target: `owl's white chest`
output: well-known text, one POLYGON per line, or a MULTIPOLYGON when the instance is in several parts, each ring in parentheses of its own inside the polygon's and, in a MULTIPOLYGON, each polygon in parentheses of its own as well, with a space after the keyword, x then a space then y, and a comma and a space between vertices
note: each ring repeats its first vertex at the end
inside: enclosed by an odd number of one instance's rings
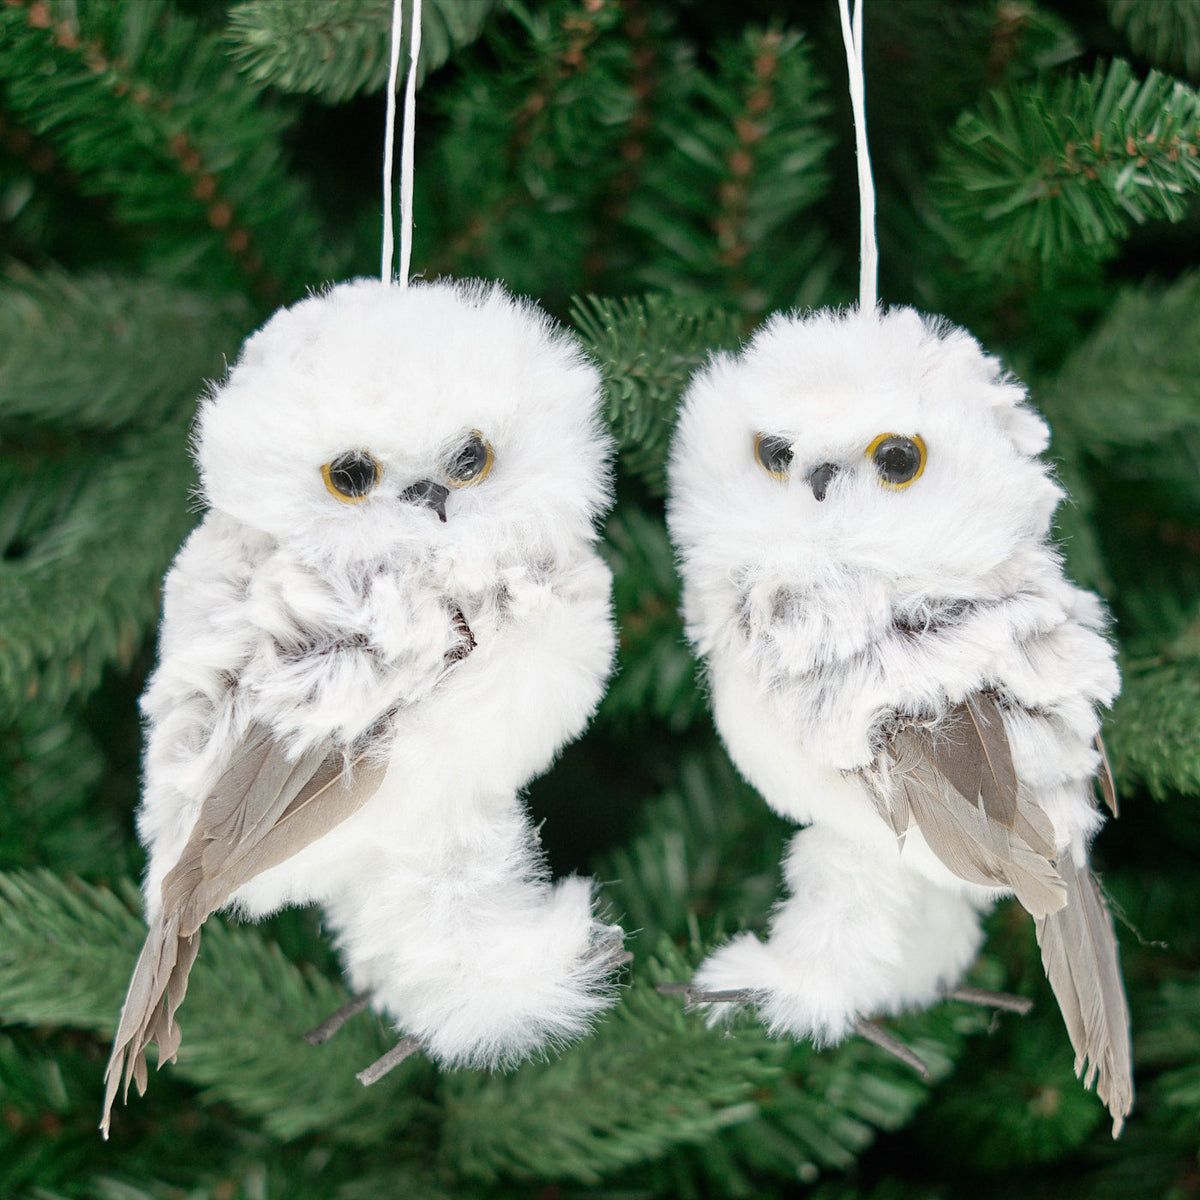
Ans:
POLYGON ((532 778, 546 770, 561 747, 581 731, 599 701, 612 661, 615 641, 609 606, 608 569, 590 552, 555 574, 532 579, 510 575, 502 589, 483 602, 463 601, 462 608, 476 642, 468 655, 450 668, 422 701, 399 709, 389 721, 389 766, 381 785, 358 813, 279 867, 265 873, 238 892, 237 902, 253 913, 268 912, 285 903, 325 901, 369 888, 372 877, 387 876, 394 888, 407 876, 418 890, 455 861, 483 850, 490 851, 526 821, 517 794, 532 778))

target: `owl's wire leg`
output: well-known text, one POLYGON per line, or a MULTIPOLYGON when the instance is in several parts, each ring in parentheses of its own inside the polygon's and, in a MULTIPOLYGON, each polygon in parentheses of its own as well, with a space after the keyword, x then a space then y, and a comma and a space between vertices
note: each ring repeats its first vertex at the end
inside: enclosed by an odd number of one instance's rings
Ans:
POLYGON ((757 994, 753 989, 738 989, 718 991, 707 991, 695 988, 689 983, 666 982, 657 984, 655 990, 661 995, 682 995, 686 1004, 715 1003, 745 1003, 753 1000, 757 994))
POLYGON ((1012 994, 995 992, 968 986, 948 989, 944 992, 945 999, 951 999, 983 1007, 990 1007, 1025 1015, 1032 1010, 1034 1002, 1030 999, 1012 994))
POLYGON ((407 1058, 421 1048, 418 1040, 413 1037, 404 1037, 387 1052, 372 1064, 356 1074, 356 1078, 365 1086, 370 1086, 382 1078, 407 1058))
MULTIPOLYGON (((923 1080, 929 1077, 928 1067, 918 1055, 902 1042, 877 1024, 860 1018, 854 1027, 857 1034, 897 1058, 915 1071, 923 1080)), ((751 1003, 761 994, 753 989, 734 989, 715 991, 707 991, 695 988, 689 983, 666 982, 656 985, 656 991, 661 994, 683 996, 687 1004, 720 1003, 751 1003)))
POLYGON ((370 992, 363 992, 355 996, 347 1003, 333 1013, 324 1021, 303 1035, 304 1040, 312 1046, 323 1044, 349 1020, 367 1007, 370 999, 370 992))
POLYGON ((863 1038, 889 1053, 914 1070, 923 1079, 929 1079, 928 1067, 918 1055, 898 1039, 877 1024, 860 1018, 855 1025, 855 1031, 863 1038))

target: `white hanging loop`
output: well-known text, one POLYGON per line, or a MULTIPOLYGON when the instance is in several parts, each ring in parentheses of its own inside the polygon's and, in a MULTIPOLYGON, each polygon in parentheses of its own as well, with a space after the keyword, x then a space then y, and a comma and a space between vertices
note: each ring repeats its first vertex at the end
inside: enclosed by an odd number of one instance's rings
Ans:
POLYGON ((860 271, 859 312, 873 311, 877 306, 878 255, 875 231, 875 195, 866 133, 865 86, 863 55, 862 14, 863 0, 855 0, 853 18, 849 10, 849 0, 838 0, 842 31, 848 66, 848 76, 855 131, 858 179, 860 195, 860 271))
MULTIPOLYGON (((407 287, 411 262, 416 80, 421 38, 421 0, 412 0, 411 13, 409 65, 406 80, 401 148, 400 241, 400 261, 396 281, 402 287, 407 287)), ((403 0, 393 0, 384 154, 383 183, 384 199, 381 276, 385 283, 392 281, 392 262, 394 253, 392 185, 396 95, 402 24, 403 0)))

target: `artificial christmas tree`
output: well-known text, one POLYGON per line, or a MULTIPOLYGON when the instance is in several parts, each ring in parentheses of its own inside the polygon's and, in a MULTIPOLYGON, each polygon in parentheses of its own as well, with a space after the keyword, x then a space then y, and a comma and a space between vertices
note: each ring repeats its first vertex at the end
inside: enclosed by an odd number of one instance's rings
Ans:
POLYGON ((144 862, 132 832, 140 744, 136 700, 150 663, 162 572, 195 519, 186 441, 200 391, 270 310, 327 281, 376 271, 387 0, 7 0, 0 8, 0 990, 0 1193, 17 1197, 610 1195, 1073 1196, 1193 1194, 1200 1132, 1200 942, 1192 926, 1200 783, 1200 471, 1200 276, 1200 20, 1194 0, 1028 3, 1018 0, 876 0, 865 13, 867 97, 879 202, 883 300, 947 314, 1018 372, 1053 428, 1051 451, 1072 501, 1057 516, 1068 573, 1113 606, 1125 685, 1105 732, 1123 806, 1093 850, 1116 920, 1133 1016, 1137 1109, 1114 1145, 1100 1103, 1080 1089, 1027 920, 1001 906, 971 981, 1032 996, 1031 1015, 997 1017, 950 1002, 888 1025, 932 1067, 928 1081, 860 1039, 829 1052, 770 1040, 748 1019, 723 1036, 654 985, 687 977, 707 948, 770 911, 786 829, 736 776, 712 732, 677 618, 678 585, 662 521, 663 460, 680 390, 712 349, 737 345, 772 308, 851 302, 856 278, 853 144, 835 4, 746 4, 670 4, 657 0, 427 0, 418 123, 415 270, 501 278, 577 328, 601 369, 618 453, 618 500, 605 531, 621 630, 620 668, 593 728, 529 794, 555 869, 593 872, 635 955, 621 1001, 588 1041, 508 1075, 440 1074, 418 1057, 369 1090, 352 1073, 388 1047, 387 1031, 363 1015, 318 1049, 300 1036, 346 998, 335 959, 312 913, 288 913, 259 928, 213 918, 187 1001, 187 1038, 178 1061, 102 1144, 95 1130, 106 1046, 143 927, 134 889, 144 862))

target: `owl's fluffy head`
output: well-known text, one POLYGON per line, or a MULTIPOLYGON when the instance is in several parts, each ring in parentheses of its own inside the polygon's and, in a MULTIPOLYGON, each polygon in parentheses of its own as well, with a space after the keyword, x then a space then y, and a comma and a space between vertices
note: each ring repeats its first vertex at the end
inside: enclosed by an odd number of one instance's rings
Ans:
POLYGON ((1049 439, 1044 421, 1025 405, 1025 391, 968 333, 904 307, 883 313, 823 310, 806 316, 776 315, 739 355, 720 354, 695 378, 685 396, 671 451, 669 525, 690 588, 728 589, 769 573, 794 587, 821 586, 834 574, 853 573, 883 582, 894 597, 970 597, 1005 586, 1019 548, 1044 542, 1061 492, 1037 457, 1049 439), (872 455, 883 435, 895 435, 924 450, 918 474, 900 487, 888 483, 872 455))
POLYGON ((523 559, 547 559, 594 534, 594 521, 610 502, 611 441, 600 422, 600 377, 573 340, 536 307, 481 281, 412 283, 408 288, 364 278, 341 284, 280 311, 247 340, 227 379, 204 401, 194 441, 205 502, 305 555, 368 563, 389 556, 442 551, 462 560, 519 546, 523 559))

